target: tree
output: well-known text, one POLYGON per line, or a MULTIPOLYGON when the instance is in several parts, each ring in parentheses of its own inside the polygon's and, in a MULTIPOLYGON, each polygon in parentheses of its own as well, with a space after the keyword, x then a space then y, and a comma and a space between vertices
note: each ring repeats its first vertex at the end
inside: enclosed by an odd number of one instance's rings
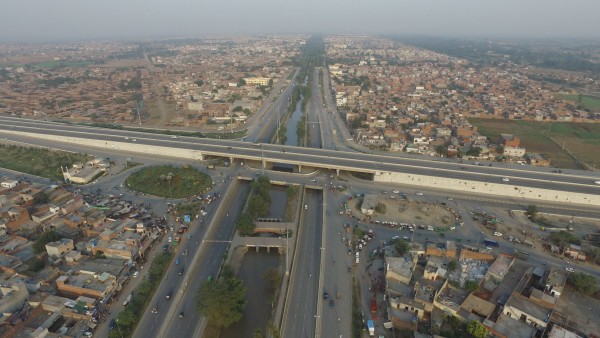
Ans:
POLYGON ((538 211, 537 206, 533 205, 530 205, 527 207, 526 214, 532 221, 534 221, 536 220, 538 211))
POLYGON ((550 234, 549 237, 550 241, 557 245, 558 246, 564 249, 567 245, 567 244, 571 244, 580 245, 581 243, 581 239, 577 237, 577 236, 570 232, 565 231, 561 231, 559 232, 555 232, 550 234))
POLYGON ((202 87, 200 86, 204 85, 204 81, 202 80, 195 80, 194 82, 197 86, 202 87))
POLYGON ((236 106, 233 110, 233 112, 241 112, 243 111, 243 107, 241 106, 236 106))
POLYGON ((403 240, 400 240, 395 242, 395 248, 398 256, 402 256, 406 254, 409 250, 409 247, 407 242, 403 240))
POLYGON ((467 291, 472 292, 478 289, 479 287, 479 283, 475 281, 469 280, 465 283, 465 288, 467 291))
POLYGON ((29 270, 34 272, 38 272, 44 268, 46 264, 44 260, 36 257, 33 257, 33 258, 26 262, 29 270))
POLYGON ((282 279, 282 275, 281 274, 277 268, 271 268, 264 273, 262 277, 269 284, 270 288, 274 290, 278 288, 281 283, 282 279))
POLYGON ((259 328, 257 328, 253 333, 253 338, 266 338, 266 336, 263 330, 259 328))
POLYGON ((208 318, 211 324, 220 329, 226 328, 238 321, 242 317, 244 309, 247 303, 245 299, 246 288, 243 284, 242 280, 236 277, 220 278, 215 281, 206 281, 201 284, 197 297, 197 307, 199 312, 208 318))
POLYGON ((33 246, 34 252, 37 254, 45 251, 46 250, 45 245, 48 243, 52 242, 57 241, 62 238, 59 234, 52 230, 44 232, 43 232, 34 243, 33 246))
POLYGON ((34 205, 38 205, 47 203, 49 201, 49 197, 48 194, 42 191, 34 195, 33 201, 34 205))
POLYGON ((242 213, 238 218, 236 222, 236 227, 238 230, 241 236, 249 236, 253 234, 255 230, 256 226, 251 215, 247 213, 242 213))
POLYGON ((286 188, 286 195, 288 199, 292 198, 297 194, 298 190, 298 186, 296 185, 291 185, 286 188))
POLYGON ((269 203, 266 202, 262 196, 258 195, 253 195, 250 199, 248 203, 248 213, 254 217, 258 217, 256 216, 262 217, 267 216, 269 212, 269 203))
POLYGON ((480 322, 476 320, 471 320, 467 325, 467 332, 472 336, 476 338, 485 338, 488 334, 488 332, 485 326, 480 322))
POLYGON ((568 282, 578 291, 583 294, 589 296, 595 294, 598 290, 598 280, 593 276, 580 272, 576 272, 570 274, 568 278, 568 282))
POLYGON ((475 157, 479 157, 481 153, 482 149, 483 148, 477 147, 473 147, 475 148, 472 148, 465 153, 466 155, 475 157))
POLYGON ((456 270, 457 266, 457 264, 456 260, 451 260, 448 264, 448 271, 452 272, 456 270))
POLYGON ((246 85, 246 81, 242 78, 238 81, 237 85, 238 87, 242 87, 246 85))
POLYGON ((383 214, 385 214, 387 210, 387 208, 385 204, 380 202, 378 203, 377 203, 374 210, 378 213, 383 214))

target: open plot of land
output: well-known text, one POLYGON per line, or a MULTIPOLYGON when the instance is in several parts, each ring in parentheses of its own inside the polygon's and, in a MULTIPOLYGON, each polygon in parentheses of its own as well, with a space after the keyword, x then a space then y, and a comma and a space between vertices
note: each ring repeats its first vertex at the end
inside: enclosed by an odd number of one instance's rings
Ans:
MULTIPOLYGON (((377 201, 386 205, 386 213, 380 213, 374 212, 371 219, 375 221, 391 221, 400 223, 404 222, 410 224, 440 226, 448 226, 456 222, 455 216, 452 212, 452 209, 434 203, 409 201, 401 199, 393 199, 381 196, 377 201)), ((349 201, 353 214, 359 218, 365 217, 360 210, 362 199, 356 199, 349 201)))
POLYGON ((568 100, 574 101, 576 103, 580 103, 583 107, 596 111, 600 111, 600 97, 588 95, 581 95, 581 102, 579 102, 579 95, 576 95, 566 94, 564 95, 560 95, 564 98, 568 100))
POLYGON ((84 163, 93 157, 83 154, 60 151, 53 151, 48 149, 28 147, 23 147, 12 145, 0 145, 0 167, 21 172, 57 180, 62 180, 63 178, 60 167, 65 167, 69 168, 75 163, 79 162, 84 163))
POLYGON ((574 329, 580 332, 587 334, 593 333, 597 335, 600 331, 600 300, 590 297, 585 296, 570 287, 566 287, 557 304, 552 315, 553 320, 561 324, 568 329, 574 329))
POLYGON ((565 168, 577 168, 576 162, 562 147, 571 152, 582 161, 591 166, 598 160, 598 148, 600 144, 600 125, 588 123, 564 123, 554 122, 544 123, 523 121, 480 119, 470 119, 471 123, 478 127, 480 133, 495 141, 501 133, 513 134, 520 137, 522 146, 529 152, 542 153, 550 159, 553 166, 565 168))

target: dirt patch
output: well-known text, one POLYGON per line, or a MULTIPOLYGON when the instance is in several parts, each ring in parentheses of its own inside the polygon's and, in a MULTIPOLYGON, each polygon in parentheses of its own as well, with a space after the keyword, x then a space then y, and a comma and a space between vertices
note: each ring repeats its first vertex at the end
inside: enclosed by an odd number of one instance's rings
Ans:
POLYGON ((395 199, 381 196, 377 202, 385 204, 386 213, 380 213, 374 212, 372 216, 368 217, 361 212, 362 199, 356 199, 349 201, 348 205, 351 207, 351 211, 353 216, 367 222, 372 221, 378 221, 382 222, 387 221, 420 225, 421 224, 442 227, 448 226, 458 221, 458 213, 453 209, 438 203, 414 201, 408 201, 404 199, 395 199))
POLYGON ((597 319, 600 318, 600 300, 590 297, 585 296, 570 287, 566 287, 558 302, 552 315, 553 320, 561 324, 564 328, 575 330, 587 334, 593 333, 597 335, 600 334, 600 321, 597 319))

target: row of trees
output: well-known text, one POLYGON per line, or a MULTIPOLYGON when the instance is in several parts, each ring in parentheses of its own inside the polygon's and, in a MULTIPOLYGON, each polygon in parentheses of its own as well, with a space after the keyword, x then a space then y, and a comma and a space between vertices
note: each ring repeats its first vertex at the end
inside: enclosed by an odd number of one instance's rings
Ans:
POLYGON ((109 338, 119 338, 133 334, 139 320, 148 304, 156 288, 162 280, 165 270, 171 262, 173 255, 171 252, 165 252, 155 257, 150 267, 148 277, 141 282, 133 293, 133 297, 127 308, 119 313, 116 318, 119 330, 113 330, 109 331, 109 338))
POLYGON ((258 217, 268 217, 271 200, 270 194, 271 184, 269 178, 266 176, 259 176, 256 180, 252 182, 252 189, 253 193, 248 202, 247 210, 239 216, 236 222, 236 226, 241 236, 249 236, 253 234, 256 226, 254 220, 258 217))

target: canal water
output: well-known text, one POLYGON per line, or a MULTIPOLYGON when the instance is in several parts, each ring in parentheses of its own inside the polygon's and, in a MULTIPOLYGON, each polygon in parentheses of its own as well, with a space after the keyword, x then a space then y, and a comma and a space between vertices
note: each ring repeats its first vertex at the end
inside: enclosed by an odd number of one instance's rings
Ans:
POLYGON ((285 216, 285 210, 287 202, 287 195, 285 191, 287 187, 278 185, 272 185, 270 193, 271 200, 271 204, 269 210, 269 218, 279 218, 283 219, 285 216))
POLYGON ((300 121, 303 114, 301 109, 302 105, 303 97, 302 95, 301 98, 297 103, 295 109, 287 122, 286 140, 285 145, 298 146, 298 139, 296 130, 298 121, 300 121))
POLYGON ((221 331, 220 338, 253 338, 254 331, 259 328, 265 332, 272 306, 271 302, 272 300, 271 291, 267 283, 264 281, 263 276, 269 269, 279 267, 280 256, 274 248, 269 254, 264 248, 257 252, 251 248, 244 256, 238 277, 242 279, 247 290, 246 294, 247 302, 243 316, 239 321, 227 329, 221 331))

